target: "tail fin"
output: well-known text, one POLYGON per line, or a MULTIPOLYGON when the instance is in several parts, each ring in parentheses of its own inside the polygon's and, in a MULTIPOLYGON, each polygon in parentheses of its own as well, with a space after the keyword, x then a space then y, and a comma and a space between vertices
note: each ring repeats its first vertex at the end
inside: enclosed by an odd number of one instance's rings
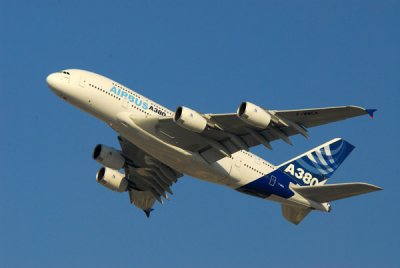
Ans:
POLYGON ((302 186, 311 186, 319 184, 319 185, 324 184, 327 180, 336 170, 351 152, 355 147, 346 141, 340 138, 336 138, 309 151, 280 165, 278 170, 280 170, 289 176, 298 184, 302 186))

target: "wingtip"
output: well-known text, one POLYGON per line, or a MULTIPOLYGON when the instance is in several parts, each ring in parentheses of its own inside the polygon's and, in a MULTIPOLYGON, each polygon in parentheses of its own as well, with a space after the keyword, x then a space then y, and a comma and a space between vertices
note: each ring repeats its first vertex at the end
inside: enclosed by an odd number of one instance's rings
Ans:
POLYGON ((370 117, 370 118, 374 118, 374 113, 378 110, 376 109, 366 109, 365 111, 367 112, 370 117))
POLYGON ((379 186, 374 185, 377 192, 378 191, 384 190, 385 189, 379 186))
POLYGON ((360 183, 363 184, 370 189, 371 192, 385 190, 381 187, 373 184, 365 183, 360 183))
POLYGON ((151 208, 149 209, 147 209, 143 210, 146 215, 147 219, 148 218, 150 217, 150 213, 155 209, 151 208))

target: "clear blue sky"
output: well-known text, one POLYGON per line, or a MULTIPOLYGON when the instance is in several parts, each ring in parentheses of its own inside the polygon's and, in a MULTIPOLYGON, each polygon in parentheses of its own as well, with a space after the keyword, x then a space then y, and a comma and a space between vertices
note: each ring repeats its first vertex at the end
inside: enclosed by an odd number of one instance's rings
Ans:
POLYGON ((0 267, 181 267, 337 267, 400 267, 399 142, 400 60, 400 1, 107 1, 0 1, 0 104, 1 110, 0 267), (312 213, 297 227, 284 220, 278 204, 248 196, 189 177, 182 178, 175 186, 171 201, 158 206, 150 219, 129 204, 127 195, 114 193, 96 183, 94 176, 100 166, 91 159, 92 148, 98 143, 117 146, 116 134, 104 124, 57 98, 46 86, 45 77, 50 73, 65 68, 86 69, 108 76, 172 109, 183 104, 204 113, 234 112, 241 101, 248 100, 270 109, 289 109, 353 104, 378 109, 375 119, 363 117, 310 130, 310 140, 295 136, 292 147, 280 141, 274 143, 273 152, 258 148, 252 150, 276 165, 332 138, 343 137, 355 145, 356 149, 329 182, 365 181, 384 187, 385 191, 335 202, 331 214, 312 213))

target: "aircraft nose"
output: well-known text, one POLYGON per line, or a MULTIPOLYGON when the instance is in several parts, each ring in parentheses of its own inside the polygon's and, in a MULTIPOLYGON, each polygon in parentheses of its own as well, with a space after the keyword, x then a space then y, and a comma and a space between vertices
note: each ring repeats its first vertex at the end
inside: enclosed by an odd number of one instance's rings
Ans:
POLYGON ((53 73, 49 75, 48 75, 46 79, 46 82, 50 88, 54 90, 55 88, 56 90, 56 85, 59 79, 58 80, 58 75, 57 73, 53 73))

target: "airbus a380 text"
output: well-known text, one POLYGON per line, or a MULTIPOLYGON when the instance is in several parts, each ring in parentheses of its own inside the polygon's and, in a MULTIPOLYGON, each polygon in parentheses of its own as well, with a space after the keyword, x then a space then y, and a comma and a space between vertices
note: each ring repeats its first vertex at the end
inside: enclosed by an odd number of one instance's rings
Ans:
POLYGON ((54 93, 71 104, 105 122, 117 132, 121 150, 99 144, 94 149, 92 157, 102 165, 96 176, 96 180, 105 187, 117 192, 129 192, 130 202, 141 209, 149 216, 155 201, 162 203, 164 199, 169 199, 168 194, 172 194, 171 187, 178 179, 185 174, 207 181, 229 187, 240 192, 281 203, 283 216, 292 223, 299 224, 312 209, 327 212, 331 211, 331 201, 382 189, 371 184, 359 183, 325 184, 329 178, 354 148, 351 144, 341 138, 336 138, 282 164, 276 166, 249 152, 249 148, 259 145, 271 149, 271 142, 279 139, 291 145, 290 136, 299 134, 308 138, 308 128, 366 114, 372 117, 374 111, 354 106, 348 106, 292 110, 269 110, 248 102, 241 103, 236 113, 218 114, 202 114, 186 107, 178 107, 174 112, 106 77, 87 71, 75 69, 69 69, 51 74, 47 77, 47 83, 54 93))

